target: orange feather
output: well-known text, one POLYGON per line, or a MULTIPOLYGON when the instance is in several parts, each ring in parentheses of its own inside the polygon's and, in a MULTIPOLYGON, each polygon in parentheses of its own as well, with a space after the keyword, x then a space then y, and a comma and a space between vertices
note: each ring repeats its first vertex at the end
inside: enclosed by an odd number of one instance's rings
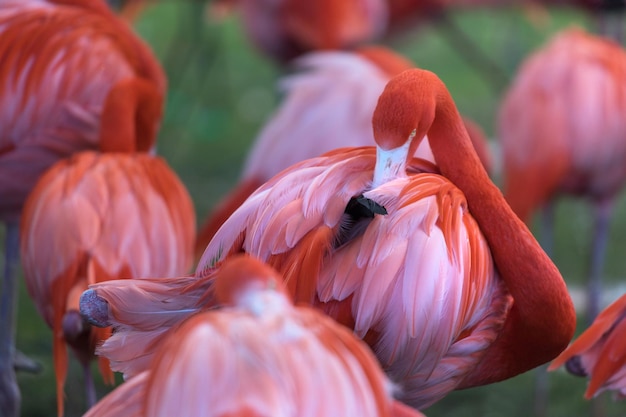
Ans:
MULTIPOLYGON (((165 276, 183 273, 191 266, 195 218, 191 200, 183 185, 162 159, 144 154, 99 154, 84 151, 56 164, 42 176, 25 205, 21 227, 21 253, 27 287, 41 315, 53 329, 55 368, 57 379, 58 414, 63 415, 63 389, 67 365, 66 343, 72 347, 84 367, 88 366, 95 348, 110 335, 110 329, 91 329, 78 315, 80 293, 90 284, 111 279, 153 276, 165 276)), ((112 382, 114 377, 104 357, 99 363, 106 381, 112 382)))

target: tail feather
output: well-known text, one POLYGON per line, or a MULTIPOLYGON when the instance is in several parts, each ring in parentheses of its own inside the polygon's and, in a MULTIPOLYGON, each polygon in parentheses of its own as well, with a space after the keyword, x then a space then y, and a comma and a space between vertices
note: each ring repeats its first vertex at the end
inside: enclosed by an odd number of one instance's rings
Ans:
MULTIPOLYGON (((198 298, 206 292, 206 287, 198 286, 192 291, 183 292, 198 279, 194 277, 179 277, 181 278, 129 279, 107 281, 90 286, 90 290, 94 292, 98 298, 107 303, 108 309, 108 323, 117 331, 126 328, 134 328, 147 331, 166 326, 169 327, 180 321, 187 316, 197 311, 200 307, 197 303, 198 298)), ((206 280, 205 284, 210 285, 210 281, 206 280)), ((83 312, 84 305, 80 305, 83 312)))
MULTIPOLYGON (((213 274, 203 277, 190 276, 177 278, 133 279, 107 281, 90 286, 90 290, 83 294, 95 293, 95 298, 106 305, 107 318, 106 323, 111 325, 115 333, 96 350, 97 354, 110 360, 112 370, 124 373, 126 379, 146 369, 157 345, 168 330, 174 327, 196 312, 213 307, 212 286, 213 274)), ((89 318, 87 306, 81 301, 81 313, 89 318)))

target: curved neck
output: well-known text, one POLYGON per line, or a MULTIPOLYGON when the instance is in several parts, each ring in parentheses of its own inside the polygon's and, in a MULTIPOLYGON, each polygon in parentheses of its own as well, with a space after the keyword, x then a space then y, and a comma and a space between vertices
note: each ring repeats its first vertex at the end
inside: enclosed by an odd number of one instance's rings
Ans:
MULTIPOLYGON (((493 184, 475 152, 462 120, 450 95, 442 82, 438 80, 440 84, 437 94, 437 102, 434 120, 427 134, 435 160, 442 173, 460 188, 465 194, 469 208, 489 244, 496 267, 514 299, 513 307, 497 342, 496 356, 506 357, 508 368, 501 370, 488 365, 482 370, 485 374, 478 376, 475 382, 481 383, 485 380, 498 379, 498 372, 507 377, 524 371, 552 359, 565 347, 573 335, 575 324, 575 312, 565 284, 558 269, 542 249, 527 227, 514 213, 497 187, 493 184)), ((491 364, 498 361, 491 356, 487 361, 491 364)))

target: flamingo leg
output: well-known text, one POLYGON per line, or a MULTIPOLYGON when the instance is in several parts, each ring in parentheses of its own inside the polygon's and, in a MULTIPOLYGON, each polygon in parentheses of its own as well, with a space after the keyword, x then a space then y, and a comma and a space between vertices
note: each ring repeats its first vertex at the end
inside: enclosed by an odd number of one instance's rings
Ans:
POLYGON ((85 363, 87 364, 83 364, 84 380, 85 387, 86 391, 86 395, 87 407, 90 408, 94 406, 97 401, 97 397, 95 387, 93 376, 91 371, 91 367, 89 362, 85 363))
POLYGON ((551 200, 545 204, 542 210, 541 222, 541 245, 543 249, 550 258, 554 257, 553 256, 554 248, 554 243, 555 205, 553 200, 551 200))
POLYGON ((599 312, 601 307, 600 305, 602 290, 602 276, 611 219, 613 207, 613 200, 604 200, 595 205, 594 210, 595 224, 592 245, 588 280, 587 285, 587 300, 586 323, 587 326, 591 324, 599 312))
MULTIPOLYGON (((547 417, 549 390, 549 377, 547 371, 547 364, 536 368, 535 372, 533 398, 533 416, 538 417, 547 417)), ((553 200, 549 200, 544 206, 541 213, 541 245, 548 256, 552 258, 554 249, 554 231, 555 205, 553 200)))
POLYGON ((19 222, 15 221, 6 223, 5 260, 4 277, 0 294, 0 407, 5 417, 17 417, 20 413, 20 404, 21 398, 14 367, 15 345, 15 322, 17 295, 16 273, 19 256, 19 222))
MULTIPOLYGON (((591 324, 600 311, 601 307, 602 286, 602 276, 610 227, 610 221, 612 216, 613 206, 613 201, 609 199, 600 202, 594 206, 594 213, 595 221, 591 253, 589 273, 587 285, 587 300, 586 323, 587 326, 591 324)), ((603 395, 591 400, 591 415, 594 417, 601 417, 605 415, 604 399, 603 395)))

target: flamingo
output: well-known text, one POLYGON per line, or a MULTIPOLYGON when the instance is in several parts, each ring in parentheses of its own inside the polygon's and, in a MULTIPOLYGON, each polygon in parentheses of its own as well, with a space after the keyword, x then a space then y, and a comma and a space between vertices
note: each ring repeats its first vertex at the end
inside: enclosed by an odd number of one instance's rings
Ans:
MULTIPOLYGON (((252 192, 279 172, 300 161, 318 156, 339 147, 369 146, 375 144, 371 128, 371 115, 375 107, 377 99, 391 77, 415 66, 409 60, 387 48, 379 46, 365 46, 352 52, 342 51, 329 51, 309 53, 297 59, 294 64, 298 72, 283 79, 280 85, 285 97, 280 107, 259 134, 249 152, 238 184, 213 210, 200 228, 196 245, 196 253, 199 257, 221 225, 246 199, 252 192)), ((485 167, 490 170, 492 165, 487 140, 480 126, 468 119, 463 118, 473 143, 485 167)), ((416 149, 416 156, 435 162, 426 140, 416 149)))
MULTIPOLYGON (((58 416, 64 413, 64 383, 66 378, 68 361, 66 344, 71 347, 83 368, 89 406, 95 403, 96 395, 89 367, 95 347, 110 335, 110 329, 92 328, 81 319, 78 307, 79 296, 89 285, 100 281, 121 278, 140 278, 144 276, 171 276, 184 273, 191 267, 195 224, 195 215, 191 199, 183 184, 161 158, 142 153, 100 153, 87 151, 78 153, 53 165, 41 178, 24 205, 21 227, 21 254, 27 288, 39 312, 53 331, 53 352, 57 386, 58 416)), ((100 358, 100 370, 106 382, 113 383, 113 375, 106 360, 100 358)))
POLYGON ((154 142, 161 112, 166 83, 164 74, 148 47, 135 36, 127 25, 116 18, 102 0, 4 0, 0 5, 0 101, 0 221, 6 224, 5 265, 0 304, 0 405, 8 417, 19 414, 19 393, 12 365, 14 355, 16 278, 19 250, 19 216, 26 197, 44 171, 56 161, 80 150, 97 149, 117 151, 148 150, 154 142))
POLYGON ((42 173, 56 161, 80 150, 99 149, 110 151, 148 150, 154 142, 161 115, 166 83, 164 74, 148 47, 138 39, 127 25, 114 16, 102 0, 3 0, 0 4, 0 115, 0 221, 6 224, 5 263, 0 302, 0 408, 9 416, 19 415, 20 396, 13 369, 15 325, 16 272, 19 252, 19 216, 25 199, 42 173))
POLYGON ((298 0, 218 0, 209 4, 209 14, 217 9, 221 11, 229 9, 237 8, 241 15, 243 29, 252 43, 265 55, 281 63, 285 63, 307 52, 325 50, 341 50, 350 49, 380 39, 385 31, 387 22, 387 8, 383 0, 346 0, 339 2, 332 0, 319 0, 314 2, 298 0))
POLYGON ((338 149, 288 168, 257 189, 215 234, 198 265, 195 279, 187 277, 175 293, 166 291, 178 285, 173 280, 157 289, 152 284, 139 288, 117 284, 93 286, 81 296, 81 313, 98 325, 115 324, 120 330, 103 344, 100 352, 114 361, 132 363, 135 358, 150 354, 158 335, 179 318, 211 305, 210 297, 182 300, 207 283, 215 267, 237 253, 246 252, 278 269, 296 302, 312 304, 351 329, 371 347, 387 374, 400 387, 396 397, 416 409, 426 408, 452 390, 486 384, 506 379, 553 359, 564 349, 575 331, 575 310, 560 273, 521 220, 514 214, 482 166, 453 101, 443 82, 432 71, 409 69, 391 79, 380 96, 372 120, 376 146, 338 149), (428 172, 433 166, 411 156, 426 133, 440 174, 428 172), (127 309, 129 300, 143 298, 142 311, 163 310, 163 318, 142 313, 140 324, 127 309), (165 301, 180 297, 182 303, 170 306, 165 301), (131 355, 123 349, 127 346, 139 346, 131 355))
MULTIPOLYGON (((555 202, 562 194, 588 198, 593 203, 595 223, 587 280, 586 321, 591 323, 600 310, 601 279, 611 216, 616 197, 626 181, 626 122, 622 119, 626 107, 626 52, 615 42, 587 33, 577 28, 570 28, 556 35, 549 43, 529 57, 522 65, 513 84, 504 97, 499 118, 499 129, 504 158, 504 193, 514 211, 526 222, 530 222, 534 211, 541 208, 543 212, 543 236, 545 250, 551 255, 553 248, 553 222, 555 202)), ((543 371, 537 375, 536 398, 537 415, 544 415, 546 407, 547 377, 543 371)))
POLYGON ((258 416, 424 416, 418 412, 396 403, 392 398, 393 387, 381 369, 369 347, 345 328, 310 306, 294 306, 277 272, 265 264, 246 255, 237 255, 224 262, 215 275, 215 297, 222 308, 197 314, 187 320, 164 340, 148 369, 122 385, 88 412, 85 417, 108 416, 258 416))
POLYGON ((550 364, 548 370, 554 370, 564 365, 569 372, 575 375, 589 377, 590 381, 584 395, 586 399, 590 399, 607 390, 615 391, 616 397, 622 399, 626 398, 626 348, 624 335, 626 334, 626 294, 622 296, 602 311, 591 325, 550 364))
POLYGON ((598 313, 602 270, 611 214, 616 197, 626 181, 626 122, 623 117, 626 106, 626 52, 615 42, 589 34, 578 28, 570 28, 558 34, 545 46, 527 59, 519 71, 514 83, 504 97, 499 118, 499 129, 504 158, 504 193, 512 208, 524 221, 529 222, 534 211, 539 208, 544 209, 546 242, 547 251, 551 251, 552 217, 556 198, 565 194, 589 198, 594 206, 595 225, 588 279, 587 318, 590 323, 598 313))

